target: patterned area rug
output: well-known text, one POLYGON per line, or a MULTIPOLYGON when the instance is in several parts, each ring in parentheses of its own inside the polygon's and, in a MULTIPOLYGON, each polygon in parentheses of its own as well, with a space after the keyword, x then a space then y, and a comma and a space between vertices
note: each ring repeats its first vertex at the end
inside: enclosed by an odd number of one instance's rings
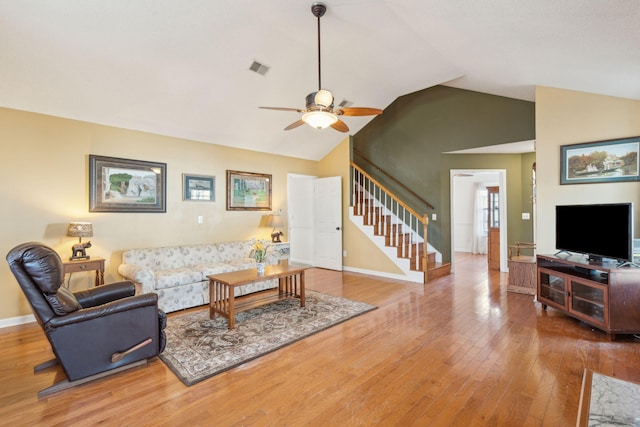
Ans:
POLYGON ((227 320, 217 315, 212 321, 208 316, 208 309, 168 318, 166 330, 167 344, 160 358, 180 379, 185 385, 191 385, 213 376, 352 318, 378 308, 372 305, 314 291, 306 290, 306 307, 301 307, 298 299, 284 300, 236 314, 235 330, 229 330, 227 320))

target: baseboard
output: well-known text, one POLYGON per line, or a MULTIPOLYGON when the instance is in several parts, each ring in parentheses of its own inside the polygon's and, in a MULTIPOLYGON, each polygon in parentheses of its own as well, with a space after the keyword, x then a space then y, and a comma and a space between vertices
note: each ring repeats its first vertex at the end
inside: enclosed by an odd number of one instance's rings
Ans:
POLYGON ((374 276, 387 278, 415 283, 424 283, 422 278, 406 276, 407 275, 396 274, 365 269, 356 268, 343 266, 343 271, 365 274, 374 276))
POLYGON ((15 326, 23 324, 35 322, 35 318, 33 314, 29 315, 21 316, 10 318, 4 319, 0 319, 0 328, 15 326))

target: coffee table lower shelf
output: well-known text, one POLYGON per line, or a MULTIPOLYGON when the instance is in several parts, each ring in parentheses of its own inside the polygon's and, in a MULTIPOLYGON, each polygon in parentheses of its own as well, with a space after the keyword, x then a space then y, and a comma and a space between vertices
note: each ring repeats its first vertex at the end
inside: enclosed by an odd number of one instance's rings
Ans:
POLYGON ((257 269, 244 270, 207 276, 209 280, 209 292, 210 296, 209 311, 209 316, 212 320, 217 314, 228 319, 229 329, 233 329, 235 325, 235 314, 247 310, 289 298, 299 298, 301 307, 305 307, 305 293, 304 272, 307 267, 296 267, 285 264, 280 264, 266 267, 264 274, 258 274, 257 269), (235 297, 235 288, 241 286, 271 279, 278 279, 278 287, 257 292, 239 297, 235 297))

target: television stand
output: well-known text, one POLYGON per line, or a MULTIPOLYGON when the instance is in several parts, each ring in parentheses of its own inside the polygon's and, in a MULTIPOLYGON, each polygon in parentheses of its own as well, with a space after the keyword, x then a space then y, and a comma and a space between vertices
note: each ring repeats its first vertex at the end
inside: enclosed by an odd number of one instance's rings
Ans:
POLYGON ((612 340, 619 334, 640 334, 640 270, 619 267, 614 264, 589 262, 583 256, 559 257, 555 255, 537 255, 537 299, 542 305, 543 310, 552 307, 601 330, 605 331, 612 340))
POLYGON ((626 261, 628 262, 624 262, 617 266, 619 268, 629 267, 632 268, 640 268, 640 264, 638 264, 634 262, 626 261))

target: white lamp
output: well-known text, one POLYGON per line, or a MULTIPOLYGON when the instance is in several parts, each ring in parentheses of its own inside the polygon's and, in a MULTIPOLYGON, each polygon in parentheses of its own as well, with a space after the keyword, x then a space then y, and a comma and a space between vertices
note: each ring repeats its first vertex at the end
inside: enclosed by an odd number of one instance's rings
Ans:
POLYGON ((302 120, 306 123, 313 127, 317 129, 324 129, 328 127, 337 122, 338 119, 336 115, 325 111, 311 111, 306 113, 302 116, 302 120))

